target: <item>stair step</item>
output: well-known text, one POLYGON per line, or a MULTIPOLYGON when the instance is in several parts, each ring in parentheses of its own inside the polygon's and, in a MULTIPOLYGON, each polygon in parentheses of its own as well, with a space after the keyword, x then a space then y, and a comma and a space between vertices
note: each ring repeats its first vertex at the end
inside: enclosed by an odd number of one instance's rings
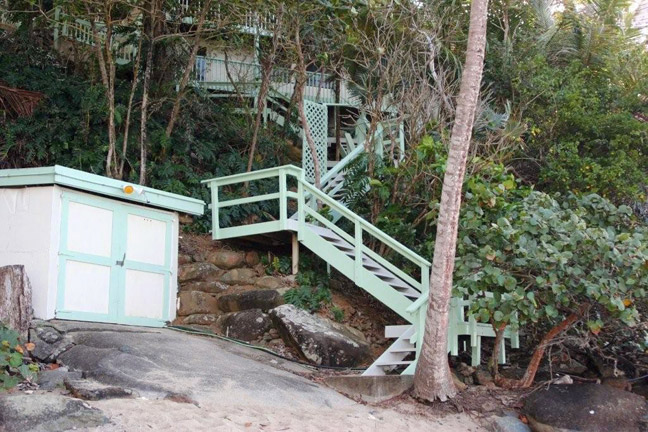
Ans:
POLYGON ((388 348, 388 350, 389 352, 394 353, 407 353, 416 351, 416 347, 414 346, 410 347, 412 348, 392 348, 394 349, 388 348))
POLYGON ((413 360, 405 360, 401 361, 390 361, 392 362, 387 361, 383 362, 377 361, 374 364, 378 366, 391 366, 408 365, 413 363, 413 360))

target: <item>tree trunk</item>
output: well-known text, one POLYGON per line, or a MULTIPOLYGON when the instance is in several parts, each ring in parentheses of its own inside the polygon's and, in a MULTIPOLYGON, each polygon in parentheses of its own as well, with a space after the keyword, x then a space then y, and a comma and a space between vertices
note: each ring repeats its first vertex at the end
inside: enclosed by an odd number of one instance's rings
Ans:
POLYGON ((532 385, 539 366, 548 345, 554 338, 577 322, 585 313, 590 306, 585 304, 581 306, 578 312, 573 313, 568 316, 561 322, 550 330, 543 338, 536 348, 533 354, 522 379, 518 380, 514 380, 503 378, 496 379, 495 381, 498 386, 509 388, 527 388, 532 385))
POLYGON ((489 366, 490 371, 493 377, 499 377, 499 372, 498 367, 499 355, 502 341, 506 327, 506 324, 502 324, 498 329, 493 323, 493 329, 495 333, 495 340, 492 354, 490 359, 489 366))
POLYGON ((448 361, 447 343, 448 333, 449 308, 452 292, 452 282, 463 181, 482 76, 485 49, 488 0, 472 0, 471 7, 466 62, 462 77, 456 113, 450 141, 448 158, 444 180, 437 227, 437 234, 430 280, 429 299, 422 346, 414 378, 414 392, 417 397, 430 401, 437 399, 444 401, 455 396, 457 391, 453 381, 448 361))
POLYGON ((310 150, 313 162, 314 172, 314 181, 316 189, 321 189, 321 178, 319 162, 317 154, 316 146, 314 141, 308 124, 304 106, 304 90, 307 78, 306 64, 299 34, 299 29, 297 29, 295 39, 295 44, 297 56, 297 61, 296 87, 295 91, 297 99, 297 104, 300 118, 305 139, 310 150))
POLYGON ((135 95, 139 81, 139 72, 141 61, 142 38, 140 37, 138 45, 138 50, 135 61, 133 71, 133 80, 130 93, 125 122, 123 142, 122 145, 122 155, 117 176, 119 179, 123 179, 128 144, 130 124, 133 104, 135 95))
POLYGON ((193 69, 198 51, 200 47, 201 36, 206 18, 206 16, 210 8, 211 0, 206 0, 201 11, 194 36, 194 40, 191 52, 184 69, 183 75, 179 84, 178 93, 173 105, 168 124, 165 133, 167 138, 171 136, 180 111, 181 102, 184 97, 191 73, 193 69))
MULTIPOLYGON (((140 136, 140 162, 139 185, 146 185, 146 179, 147 157, 148 152, 147 129, 148 113, 149 91, 153 59, 154 41, 153 37, 150 37, 144 74, 141 109, 140 136)), ((155 17, 154 10, 151 11, 151 16, 155 17)), ((153 23, 151 23, 151 34, 153 31, 153 23)))
POLYGON ((259 92, 257 99, 257 109, 254 126, 252 140, 250 146, 247 168, 247 172, 251 172, 260 129, 266 104, 266 99, 270 85, 270 81, 272 68, 272 62, 262 66, 262 77, 259 92))
POLYGON ((27 335, 32 316, 32 288, 23 265, 10 265, 8 266, 0 267, 0 322, 17 331, 26 343, 27 335))

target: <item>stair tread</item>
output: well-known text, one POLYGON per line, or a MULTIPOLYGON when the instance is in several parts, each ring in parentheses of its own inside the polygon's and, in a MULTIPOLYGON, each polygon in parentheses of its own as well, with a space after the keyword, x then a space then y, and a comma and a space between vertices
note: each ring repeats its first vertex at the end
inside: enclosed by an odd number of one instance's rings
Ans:
POLYGON ((414 360, 393 361, 386 361, 382 362, 378 360, 374 363, 374 364, 378 366, 389 366, 408 365, 414 362, 412 361, 414 360))

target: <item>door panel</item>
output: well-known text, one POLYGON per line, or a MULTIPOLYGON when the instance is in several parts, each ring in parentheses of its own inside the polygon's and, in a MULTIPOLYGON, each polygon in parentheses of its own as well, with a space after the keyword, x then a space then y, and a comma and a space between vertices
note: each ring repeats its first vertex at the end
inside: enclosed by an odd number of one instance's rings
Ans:
POLYGON ((64 310, 77 311, 86 313, 109 314, 110 288, 111 267, 70 260, 67 260, 65 271, 65 285, 64 310))
POLYGON ((129 213, 127 221, 127 253, 128 260, 162 266, 165 264, 165 259, 167 243, 166 234, 166 222, 129 213))
POLYGON ((166 288, 165 277, 163 274, 140 271, 127 269, 125 279, 124 314, 129 317, 136 317, 158 319, 162 320, 164 318, 165 306, 165 292, 166 288))
POLYGON ((113 211, 95 206, 71 201, 68 206, 68 215, 67 250, 75 252, 79 252, 92 255, 107 257, 111 256, 113 237, 112 229, 113 211))

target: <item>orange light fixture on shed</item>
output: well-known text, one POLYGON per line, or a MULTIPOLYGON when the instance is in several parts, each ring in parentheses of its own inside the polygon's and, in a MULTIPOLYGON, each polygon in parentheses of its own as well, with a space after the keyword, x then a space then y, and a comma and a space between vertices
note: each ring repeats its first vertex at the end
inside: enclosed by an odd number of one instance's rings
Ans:
POLYGON ((135 190, 135 188, 131 185, 124 185, 122 188, 122 189, 124 193, 129 195, 133 193, 135 190))

